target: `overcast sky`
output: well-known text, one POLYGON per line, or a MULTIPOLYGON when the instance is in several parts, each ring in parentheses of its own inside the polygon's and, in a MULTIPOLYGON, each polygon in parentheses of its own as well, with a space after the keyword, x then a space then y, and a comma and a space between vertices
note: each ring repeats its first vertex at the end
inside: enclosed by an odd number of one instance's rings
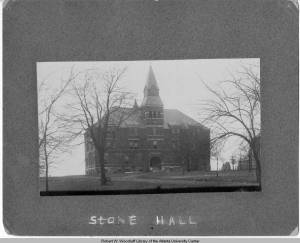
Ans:
MULTIPOLYGON (((136 94, 138 103, 141 103, 143 96, 143 91, 150 64, 155 74, 160 90, 160 95, 166 109, 177 109, 188 115, 199 122, 199 103, 204 99, 209 99, 213 98, 201 81, 203 81, 213 87, 217 88, 220 81, 231 78, 231 74, 235 74, 240 70, 242 65, 254 64, 259 66, 259 59, 200 59, 198 60, 173 60, 151 61, 94 62, 41 62, 37 63, 37 76, 38 84, 44 81, 49 88, 49 93, 61 86, 61 80, 67 78, 72 67, 74 72, 94 68, 105 71, 111 67, 128 67, 122 81, 126 88, 136 94)), ((73 149, 71 153, 67 153, 62 155, 56 167, 51 170, 51 175, 55 176, 84 174, 84 148, 82 144, 73 149)), ((236 153, 237 145, 232 141, 223 151, 221 163, 228 160, 233 153, 236 153)), ((216 169, 216 165, 215 161, 211 161, 211 165, 212 169, 216 169)), ((63 103, 63 97, 58 106, 63 103)))

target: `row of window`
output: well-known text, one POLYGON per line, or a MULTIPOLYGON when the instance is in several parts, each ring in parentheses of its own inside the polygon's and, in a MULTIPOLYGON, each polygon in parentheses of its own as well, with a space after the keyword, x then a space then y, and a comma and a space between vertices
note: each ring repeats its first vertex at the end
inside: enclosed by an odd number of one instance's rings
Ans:
MULTIPOLYGON (((139 148, 139 144, 138 141, 130 141, 129 144, 130 149, 137 149, 139 148)), ((153 149, 157 149, 158 147, 158 143, 157 141, 153 141, 152 143, 152 147, 153 149)))
MULTIPOLYGON (((151 131, 151 135, 160 135, 162 134, 162 130, 163 129, 154 127, 149 131, 151 131)), ((90 141, 86 143, 86 147, 87 151, 94 150, 94 146, 92 142, 91 143, 91 139, 90 141)), ((130 128, 130 134, 134 136, 138 136, 138 128, 134 127, 132 128, 130 128)), ((180 133, 180 129, 178 128, 172 128, 171 130, 172 134, 178 134, 180 133)), ((107 141, 107 147, 114 147, 114 143, 110 141, 107 141)), ((139 148, 138 147, 138 145, 131 145, 130 143, 129 147, 133 149, 139 148)), ((111 138, 109 135, 108 138, 111 138)), ((175 147, 175 145, 172 146, 175 147)), ((111 132, 110 134, 112 134, 111 132)))
MULTIPOLYGON (((151 135, 161 135, 162 133, 162 129, 154 127, 150 130, 151 135)), ((130 128, 130 135, 134 136, 138 136, 138 128, 130 128)))
MULTIPOLYGON (((139 142, 137 141, 130 141, 129 144, 129 148, 132 149, 138 149, 139 147, 139 142)), ((86 146, 87 151, 94 151, 94 145, 91 143, 87 143, 86 146)), ((106 144, 107 148, 115 148, 114 143, 113 143, 109 141, 106 144)), ((157 141, 153 141, 152 144, 153 148, 156 149, 157 149, 158 145, 158 142, 157 141)))
MULTIPOLYGON (((162 135, 162 131, 163 132, 161 128, 154 127, 149 131, 151 131, 151 135, 162 135)), ((138 129, 137 127, 133 127, 129 129, 129 134, 132 136, 138 136, 138 129)), ((110 139, 115 139, 116 137, 116 132, 114 131, 109 131, 107 135, 107 138, 110 139)), ((172 134, 178 134, 180 133, 180 129, 178 128, 172 128, 171 131, 172 134)), ((87 143, 87 150, 92 149, 92 140, 90 139, 87 143)))
MULTIPOLYGON (((132 149, 139 149, 139 141, 129 141, 129 148, 132 149)), ((179 142, 177 141, 173 141, 172 143, 172 147, 173 149, 177 149, 179 146, 179 142)), ((158 147, 158 141, 154 141, 156 140, 152 141, 152 147, 153 149, 157 149, 158 147)), ((114 143, 108 142, 107 143, 107 147, 110 148, 115 148, 114 143)), ((90 150, 94 150, 94 146, 93 145, 88 143, 87 146, 88 151, 90 150)), ((190 149, 195 149, 195 144, 192 144, 192 148, 190 149)))
POLYGON ((158 111, 146 111, 144 114, 144 118, 151 118, 149 119, 156 118, 161 118, 163 117, 162 112, 158 111))
MULTIPOLYGON (((107 137, 110 138, 115 138, 116 136, 116 132, 110 129, 109 131, 108 129, 107 137)), ((138 135, 138 129, 137 127, 133 127, 131 128, 130 129, 130 134, 133 135, 138 135)), ((180 133, 180 128, 176 127, 171 129, 171 133, 176 134, 180 133)), ((154 135, 156 135, 158 130, 158 129, 154 127, 153 129, 152 127, 152 131, 154 135)))

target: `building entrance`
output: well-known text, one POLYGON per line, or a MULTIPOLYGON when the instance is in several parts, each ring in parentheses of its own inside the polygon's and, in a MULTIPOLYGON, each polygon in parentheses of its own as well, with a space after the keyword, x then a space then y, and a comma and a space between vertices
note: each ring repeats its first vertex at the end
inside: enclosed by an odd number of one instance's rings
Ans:
POLYGON ((161 161, 160 157, 154 156, 156 157, 152 157, 150 160, 150 170, 161 170, 161 161))

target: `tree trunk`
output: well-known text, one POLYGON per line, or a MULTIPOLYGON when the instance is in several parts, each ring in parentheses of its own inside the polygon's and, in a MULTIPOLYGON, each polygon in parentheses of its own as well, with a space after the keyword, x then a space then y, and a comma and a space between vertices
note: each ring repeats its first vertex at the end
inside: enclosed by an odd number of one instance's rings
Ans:
POLYGON ((188 172, 191 171, 191 160, 190 156, 188 156, 188 160, 187 169, 188 172))
POLYGON ((261 185, 261 165, 259 157, 257 154, 257 152, 253 152, 254 157, 256 164, 256 171, 257 181, 259 184, 260 187, 261 185))
POLYGON ((248 153, 248 169, 250 173, 252 169, 252 160, 251 155, 252 154, 248 153))
POLYGON ((49 174, 48 169, 48 161, 45 161, 45 168, 46 166, 45 171, 45 178, 46 186, 45 190, 48 191, 49 189, 48 172, 49 174))
POLYGON ((259 184, 260 187, 261 185, 261 165, 259 155, 258 156, 259 147, 258 147, 259 145, 254 141, 251 145, 251 147, 254 159, 255 159, 256 167, 256 173, 257 181, 259 184))
MULTIPOLYGON (((104 157, 104 153, 103 149, 97 149, 98 155, 97 161, 98 159, 97 167, 99 168, 100 165, 100 175, 101 185, 106 185, 107 181, 106 175, 105 172, 104 157)), ((98 173, 99 175, 99 170, 98 173)))
POLYGON ((44 148, 45 164, 45 180, 46 186, 45 190, 48 191, 49 189, 48 175, 49 173, 49 165, 48 156, 46 144, 46 139, 45 141, 44 147, 43 150, 44 148))

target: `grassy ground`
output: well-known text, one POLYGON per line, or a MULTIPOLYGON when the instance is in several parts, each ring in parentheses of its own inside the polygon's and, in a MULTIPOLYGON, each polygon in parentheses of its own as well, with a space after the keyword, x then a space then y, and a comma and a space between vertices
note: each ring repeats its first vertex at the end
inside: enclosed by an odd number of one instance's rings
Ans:
MULTIPOLYGON (((108 175, 112 182, 107 185, 101 187, 100 178, 88 176, 75 176, 53 177, 49 177, 49 191, 84 191, 107 190, 123 190, 146 189, 153 189, 158 187, 163 188, 172 188, 211 187, 257 185, 256 180, 255 173, 246 171, 231 171, 229 172, 219 172, 218 174, 215 172, 185 172, 184 174, 181 172, 156 172, 140 173, 114 174, 108 175)), ((45 191, 45 178, 40 178, 40 187, 41 191, 45 191)))

